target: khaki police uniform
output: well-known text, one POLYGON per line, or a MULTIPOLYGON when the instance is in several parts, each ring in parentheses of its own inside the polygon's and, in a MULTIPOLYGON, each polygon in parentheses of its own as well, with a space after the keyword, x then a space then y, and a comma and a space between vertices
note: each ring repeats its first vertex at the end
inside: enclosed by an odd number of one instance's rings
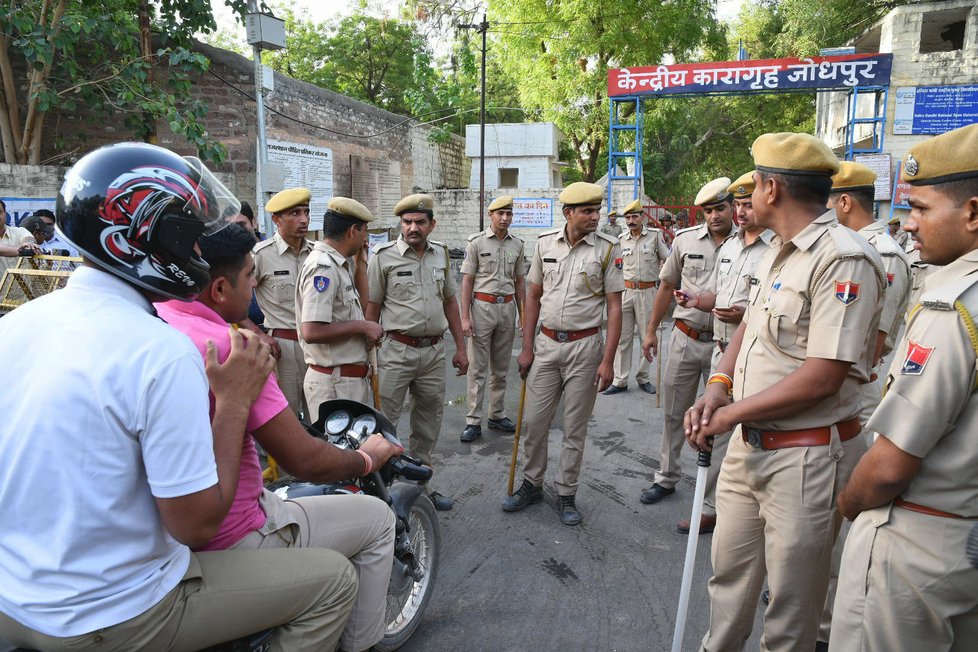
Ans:
MULTIPOLYGON (((715 307, 725 308, 735 305, 748 305, 750 288, 760 283, 757 270, 761 260, 767 252, 774 234, 769 230, 764 230, 752 244, 746 245, 743 231, 739 230, 724 242, 717 253, 717 262, 712 283, 715 296, 715 307)), ((721 466, 730 438, 730 432, 714 437, 711 465, 708 470, 703 509, 703 515, 716 516, 716 488, 721 466)), ((739 324, 727 324, 713 316, 713 329, 715 345, 712 355, 710 374, 714 373, 724 352, 739 324)))
MULTIPOLYGON (((296 311, 299 323, 308 322, 334 323, 364 320, 364 313, 354 281, 354 260, 346 258, 326 242, 321 241, 316 243, 300 271, 296 301, 296 311)), ((327 400, 346 399, 371 404, 369 384, 368 350, 365 338, 358 336, 328 343, 310 343, 302 340, 300 331, 300 341, 307 366, 304 382, 305 399, 312 411, 311 421, 318 419, 318 406, 327 400)))
POLYGON ((976 376, 977 333, 968 331, 978 316, 978 251, 972 251, 932 275, 934 289, 924 292, 922 306, 914 312, 886 379, 887 392, 868 425, 908 454, 924 459, 920 470, 897 501, 861 513, 853 524, 844 550, 830 644, 832 650, 978 650, 978 572, 964 558, 968 536, 978 519, 978 383, 976 376))
POLYGON ((489 375, 489 418, 496 420, 505 418, 505 395, 507 375, 511 360, 518 308, 515 295, 516 279, 526 275, 523 240, 511 234, 500 240, 490 227, 484 231, 469 236, 461 272, 474 277, 473 298, 470 313, 475 335, 466 341, 469 364, 467 379, 467 425, 481 425, 487 373, 489 375))
POLYGON ((559 496, 576 496, 587 432, 587 423, 591 415, 597 392, 594 381, 604 353, 604 340, 600 332, 607 295, 624 291, 622 272, 615 262, 621 255, 617 239, 600 232, 589 233, 573 246, 567 240, 566 227, 541 232, 535 247, 528 276, 528 282, 542 287, 539 317, 540 329, 534 340, 534 359, 526 379, 526 395, 523 425, 524 448, 526 459, 523 470, 524 478, 536 487, 542 486, 548 464, 548 442, 551 426, 560 398, 564 396, 562 450, 555 484, 559 496))
MULTIPOLYGON (((909 233, 900 228, 896 235, 891 235, 900 247, 905 251, 910 243, 909 233)), ((892 218, 887 224, 887 226, 894 225, 898 226, 901 224, 899 218, 892 218)), ((888 228, 886 233, 889 233, 888 228)))
MULTIPOLYGON (((4 245, 18 248, 26 243, 35 244, 35 240, 32 234, 25 228, 14 226, 7 224, 3 235, 0 235, 0 245, 4 245)), ((14 256, 0 256, 0 278, 1 280, 6 270, 15 267, 18 263, 20 257, 14 256)))
POLYGON ((458 287, 449 265, 448 249, 444 244, 429 239, 420 257, 401 236, 396 240, 377 247, 368 264, 368 282, 370 301, 381 305, 380 322, 387 334, 379 355, 382 411, 395 424, 399 418, 409 389, 412 397, 409 447, 424 464, 431 465, 431 455, 440 431, 444 406, 446 374, 443 335, 448 327, 443 302, 456 295, 458 287))
MULTIPOLYGON (((640 340, 644 335, 645 327, 648 323, 659 283, 659 271, 663 261, 669 256, 669 250, 664 241, 661 230, 643 226, 639 237, 633 237, 630 230, 626 230, 619 238, 622 260, 625 289, 622 298, 622 332, 614 363, 614 386, 625 387, 630 376, 634 336, 636 329, 640 340)), ((638 384, 651 383, 650 364, 643 354, 640 359, 635 378, 638 384)))
MULTIPOLYGON (((662 387, 664 428, 660 449, 660 469, 654 474, 654 483, 666 489, 673 489, 681 478, 680 458, 681 450, 686 441, 684 431, 684 417, 687 410, 695 401, 701 378, 705 384, 711 369, 712 353, 714 346, 712 315, 693 307, 676 305, 673 315, 675 324, 669 339, 663 376, 666 380, 662 387)), ((710 290, 719 246, 714 241, 705 224, 677 231, 671 253, 661 270, 661 279, 693 296, 710 290)))
POLYGON ((757 601, 766 575, 771 594, 760 648, 766 650, 800 650, 814 647, 827 588, 831 553, 841 519, 835 507, 835 495, 843 487, 867 444, 860 436, 858 389, 869 377, 885 279, 879 254, 862 238, 838 224, 834 211, 827 211, 785 244, 776 235, 758 268, 759 283, 750 287, 744 336, 734 370, 734 398, 735 402, 765 390, 799 369, 808 357, 852 362, 851 368, 838 393, 801 412, 766 422, 741 424, 734 430, 720 473, 717 491, 718 520, 712 544, 713 575, 708 587, 711 598, 711 626, 701 644, 705 650, 740 649, 752 631, 757 601), (758 446, 775 446, 793 431, 816 429, 828 444, 767 449, 758 446))
POLYGON ((279 386, 294 412, 309 415, 304 396, 303 385, 306 369, 304 355, 298 340, 295 308, 296 294, 296 285, 300 269, 313 248, 312 241, 303 240, 301 249, 297 254, 276 231, 272 237, 257 244, 253 250, 257 283, 255 292, 258 303, 265 316, 264 324, 270 335, 276 338, 281 349, 281 356, 277 363, 277 374, 279 386))
POLYGON ((907 258, 910 268, 910 289, 908 295, 908 300, 904 317, 904 321, 908 320, 910 311, 919 303, 920 299, 926 288, 926 281, 929 276, 940 269, 940 266, 924 263, 920 259, 920 251, 914 248, 907 251, 907 258))

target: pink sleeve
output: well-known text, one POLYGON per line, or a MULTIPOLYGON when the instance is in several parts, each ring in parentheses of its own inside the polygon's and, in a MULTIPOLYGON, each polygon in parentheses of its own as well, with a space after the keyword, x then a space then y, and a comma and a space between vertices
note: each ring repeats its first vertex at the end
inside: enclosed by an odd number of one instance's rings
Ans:
POLYGON ((246 431, 251 432, 261 427, 288 407, 288 403, 277 383, 277 378, 273 372, 269 377, 261 393, 250 410, 246 431))

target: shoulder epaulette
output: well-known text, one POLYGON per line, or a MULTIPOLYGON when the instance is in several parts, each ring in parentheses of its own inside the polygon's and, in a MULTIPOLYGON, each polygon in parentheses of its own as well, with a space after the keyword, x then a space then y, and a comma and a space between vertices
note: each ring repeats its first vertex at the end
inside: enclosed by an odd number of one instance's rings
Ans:
POLYGON ((374 249, 375 253, 382 250, 387 249, 395 245, 397 241, 396 240, 392 240, 385 243, 379 245, 374 249))
POLYGON ((971 274, 960 279, 940 286, 926 292, 922 296, 920 301, 923 306, 928 309, 948 311, 952 310, 956 301, 969 289, 978 283, 978 274, 971 274))
POLYGON ((675 238, 682 234, 688 232, 704 227, 704 225, 696 225, 688 227, 679 230, 675 232, 675 238))
POLYGON ((470 242, 474 240, 483 235, 484 235, 484 232, 478 232, 470 235, 467 239, 470 242))
POLYGON ((254 246, 253 251, 255 253, 264 249, 273 244, 274 240, 272 238, 268 238, 258 243, 254 246))
POLYGON ((824 263, 811 278, 809 289, 809 297, 813 296, 817 285, 831 264, 838 260, 844 260, 865 259, 872 265, 881 288, 885 288, 887 284, 886 273, 882 266, 882 261, 877 251, 865 238, 854 231, 844 227, 837 223, 832 223, 826 229, 835 246, 837 254, 824 263))
POLYGON ((447 245, 445 243, 438 241, 430 239, 427 242, 433 245, 447 249, 447 245))
POLYGON ((612 236, 608 234, 598 231, 594 233, 599 237, 603 239, 611 244, 617 244, 619 241, 619 236, 612 236))
POLYGON ((553 229, 541 232, 538 237, 548 236, 553 235, 559 234, 562 230, 561 228, 555 228, 553 229))

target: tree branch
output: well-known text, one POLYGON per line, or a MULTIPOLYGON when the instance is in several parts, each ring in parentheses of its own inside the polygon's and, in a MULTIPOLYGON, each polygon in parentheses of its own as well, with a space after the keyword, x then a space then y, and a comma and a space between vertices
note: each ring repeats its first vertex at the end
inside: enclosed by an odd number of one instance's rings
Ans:
POLYGON ((42 132, 36 126, 44 112, 38 110, 38 94, 41 86, 50 74, 54 59, 53 52, 53 42, 60 32, 60 22, 65 10, 66 0, 59 0, 51 19, 52 30, 47 39, 49 45, 52 49, 52 57, 50 62, 46 63, 40 72, 35 69, 36 74, 32 74, 28 95, 28 112, 24 122, 24 130, 21 145, 18 152, 18 159, 25 162, 31 154, 33 147, 32 139, 42 132))

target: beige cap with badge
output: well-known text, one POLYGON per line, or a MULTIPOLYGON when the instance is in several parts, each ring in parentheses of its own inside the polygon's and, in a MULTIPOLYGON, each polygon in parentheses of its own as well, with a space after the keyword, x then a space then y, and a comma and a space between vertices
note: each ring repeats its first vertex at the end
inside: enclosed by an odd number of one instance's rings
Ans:
POLYGON ((755 187, 755 183, 753 177, 754 171, 752 170, 744 174, 728 186, 727 190, 732 194, 734 199, 747 199, 751 196, 755 187))
POLYGON ((942 134, 912 147, 904 159, 902 176, 910 185, 933 185, 968 178, 978 177, 978 124, 972 124, 942 134))
POLYGON ((640 199, 636 199, 630 203, 622 210, 621 215, 640 214, 644 212, 644 207, 640 199))
POLYGON ((721 203, 727 201, 731 198, 731 194, 728 189, 731 183, 730 179, 726 177, 722 177, 713 180, 704 185, 700 190, 693 201, 694 205, 703 207, 709 205, 721 203))
POLYGON ((603 200, 604 191, 601 187, 595 184, 584 182, 575 182, 567 186, 560 194, 558 199, 564 206, 593 205, 600 205, 603 200))
POLYGON ((832 193, 849 190, 870 190, 874 189, 877 176, 875 172, 863 164, 853 161, 841 161, 839 164, 840 169, 832 178, 832 193))
POLYGON ((298 206, 308 206, 311 199, 311 193, 309 189, 300 187, 280 191, 271 197, 265 205, 265 210, 270 213, 277 214, 298 206))
POLYGON ((412 212, 421 212, 426 213, 430 216, 433 216, 434 204, 434 200, 432 196, 425 194, 413 194, 401 199, 396 205, 394 209, 395 216, 400 216, 405 213, 412 212))
POLYGON ((327 210, 344 216, 354 218, 366 223, 372 222, 376 219, 369 210, 363 205, 355 200, 344 197, 332 197, 327 204, 327 210))
POLYGON ((824 142, 812 135, 801 133, 784 132, 760 135, 754 142, 751 149, 756 168, 760 171, 781 174, 816 176, 832 176, 839 171, 839 162, 836 156, 824 142))
POLYGON ((513 205, 513 197, 509 195, 502 195, 493 200, 489 205, 487 209, 490 212, 503 209, 512 209, 513 205))

